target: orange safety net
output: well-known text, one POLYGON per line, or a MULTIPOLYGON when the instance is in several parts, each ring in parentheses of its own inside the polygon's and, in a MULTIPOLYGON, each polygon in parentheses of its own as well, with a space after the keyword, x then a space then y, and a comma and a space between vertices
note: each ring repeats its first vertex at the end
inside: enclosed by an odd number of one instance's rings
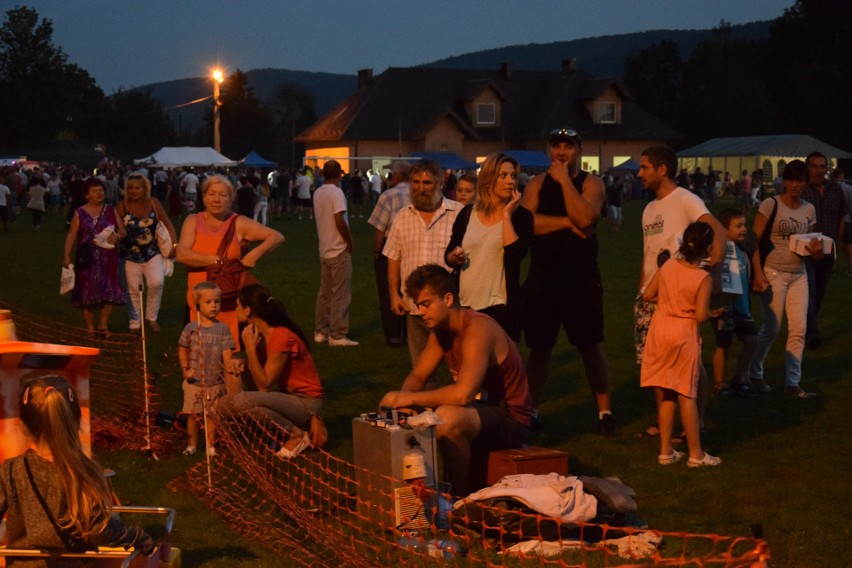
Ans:
POLYGON ((275 455, 288 434, 276 424, 242 415, 219 420, 217 455, 192 467, 186 479, 192 491, 229 525, 249 539, 259 542, 295 565, 319 567, 415 566, 445 564, 495 566, 713 566, 758 567, 768 559, 768 545, 759 538, 667 532, 591 523, 563 524, 551 517, 472 502, 448 513, 434 494, 422 503, 405 483, 358 467, 321 450, 309 450, 287 461, 275 455))
MULTIPOLYGON (((208 463, 202 460, 188 472, 185 481, 193 492, 233 529, 299 565, 317 567, 415 566, 445 564, 485 566, 705 566, 760 567, 769 559, 768 544, 760 538, 668 532, 602 524, 563 524, 539 514, 474 503, 451 512, 442 507, 436 494, 421 502, 406 483, 360 467, 320 450, 308 451, 288 461, 275 455, 288 436, 280 426, 245 415, 219 418, 217 436, 218 455, 208 463)), ((114 332, 110 338, 90 337, 81 329, 28 314, 0 301, 0 308, 12 309, 19 340, 98 347, 102 353, 91 362, 92 429, 96 444, 173 453, 180 443, 172 432, 156 428, 153 420, 160 406, 156 388, 143 374, 141 337, 114 332)))
POLYGON ((99 334, 89 335, 84 329, 31 314, 0 300, 0 309, 11 310, 19 340, 42 343, 94 347, 100 349, 100 354, 92 358, 89 368, 89 385, 91 396, 91 429, 95 445, 137 449, 161 450, 165 442, 163 434, 154 422, 160 407, 160 398, 150 375, 146 378, 143 371, 142 342, 140 335, 112 332, 109 338, 99 334))

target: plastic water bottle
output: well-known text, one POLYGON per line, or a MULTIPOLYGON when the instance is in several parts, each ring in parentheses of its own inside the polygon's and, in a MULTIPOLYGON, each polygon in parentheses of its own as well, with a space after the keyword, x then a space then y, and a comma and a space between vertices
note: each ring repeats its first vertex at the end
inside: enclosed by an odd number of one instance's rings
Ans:
POLYGON ((435 508, 435 512, 433 521, 438 529, 443 530, 449 530, 450 526, 449 515, 452 510, 453 505, 444 495, 438 494, 436 498, 435 508))
POLYGON ((428 553, 430 557, 448 560, 453 558, 457 554, 464 555, 466 551, 457 543, 448 539, 435 539, 428 542, 428 553))

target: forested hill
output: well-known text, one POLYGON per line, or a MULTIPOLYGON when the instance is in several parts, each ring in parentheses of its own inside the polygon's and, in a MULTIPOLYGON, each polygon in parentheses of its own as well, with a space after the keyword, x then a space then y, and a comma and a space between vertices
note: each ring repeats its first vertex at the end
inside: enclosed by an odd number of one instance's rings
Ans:
MULTIPOLYGON (((516 45, 464 54, 424 64, 425 67, 464 68, 498 68, 502 62, 511 62, 516 69, 542 70, 559 68, 564 58, 575 58, 579 67, 594 76, 620 76, 623 72, 623 61, 631 51, 642 49, 666 39, 679 43, 683 60, 687 59, 696 45, 712 35, 712 29, 702 30, 660 30, 573 40, 543 44, 516 45)), ((282 82, 300 85, 313 94, 317 115, 322 116, 356 89, 355 68, 351 74, 339 74, 279 69, 257 69, 244 72, 259 101, 268 102, 282 82)), ((202 125, 204 108, 209 108, 208 104, 181 105, 210 95, 212 90, 210 79, 201 77, 149 84, 139 88, 151 91, 152 95, 163 104, 177 129, 195 131, 202 125)), ((768 37, 770 21, 763 21, 730 27, 733 37, 758 39, 768 37)), ((384 69, 375 69, 377 75, 384 69)))
MULTIPOLYGON (((587 38, 543 44, 514 45, 465 54, 439 60, 423 65, 424 67, 445 68, 466 68, 470 69, 497 68, 504 62, 511 62, 516 69, 535 70, 559 70, 562 59, 575 58, 579 67, 593 76, 600 77, 619 76, 623 74, 623 61, 631 51, 643 49, 663 40, 671 40, 680 45, 682 59, 686 62, 697 44, 711 37, 713 29, 700 30, 660 30, 587 38)), ((763 39, 768 38, 771 21, 760 21, 730 27, 732 38, 763 39)), ((710 26, 716 25, 720 22, 708 22, 710 26)))

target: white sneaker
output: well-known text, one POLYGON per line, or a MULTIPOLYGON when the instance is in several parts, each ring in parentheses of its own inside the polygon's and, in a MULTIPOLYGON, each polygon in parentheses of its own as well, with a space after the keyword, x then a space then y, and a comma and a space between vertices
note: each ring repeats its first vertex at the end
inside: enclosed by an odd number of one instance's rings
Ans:
POLYGON ((358 346, 359 342, 352 340, 345 336, 336 339, 331 337, 328 341, 330 346, 358 346))
POLYGON ((315 332, 314 337, 314 342, 317 343, 324 343, 328 340, 328 336, 324 334, 319 332, 315 332))
POLYGON ((182 455, 187 456, 195 455, 197 450, 195 446, 189 445, 183 450, 182 455))

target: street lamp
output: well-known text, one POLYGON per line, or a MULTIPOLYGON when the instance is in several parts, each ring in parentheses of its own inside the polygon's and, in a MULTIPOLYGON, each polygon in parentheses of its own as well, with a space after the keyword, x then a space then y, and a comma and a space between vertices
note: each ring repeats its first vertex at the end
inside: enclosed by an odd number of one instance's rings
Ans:
POLYGON ((221 104, 220 97, 220 85, 224 80, 224 76, 221 70, 217 68, 213 72, 212 76, 213 80, 214 115, 214 149, 221 154, 220 133, 220 108, 221 104))

